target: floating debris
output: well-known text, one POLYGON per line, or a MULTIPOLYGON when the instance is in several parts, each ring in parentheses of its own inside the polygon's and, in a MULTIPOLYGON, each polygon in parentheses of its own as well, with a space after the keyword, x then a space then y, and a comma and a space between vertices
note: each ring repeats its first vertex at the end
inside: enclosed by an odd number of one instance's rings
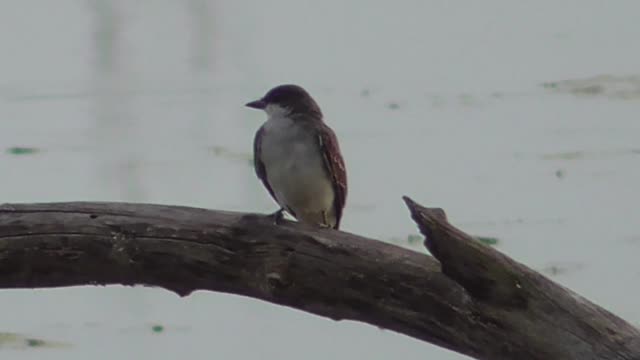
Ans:
POLYGON ((30 147, 14 146, 15 147, 10 147, 6 149, 6 153, 13 155, 29 155, 37 153, 40 151, 39 149, 34 147, 30 147))
POLYGON ((499 241, 497 238, 493 237, 487 237, 475 236, 476 239, 482 243, 489 246, 493 246, 497 245, 499 241))
POLYGON ((412 235, 408 235, 407 240, 408 243, 411 244, 415 244, 420 243, 423 241, 423 237, 421 235, 411 234, 412 235))
POLYGON ((565 174, 564 170, 560 169, 559 169, 555 171, 555 175, 558 179, 562 179, 563 178, 565 174))
POLYGON ((6 348, 15 349, 40 348, 62 348, 72 346, 68 343, 51 341, 29 337, 20 334, 14 333, 4 333, 0 332, 0 349, 6 348))
POLYGON ((164 331, 164 326, 156 324, 157 325, 153 325, 151 328, 154 333, 160 333, 164 331))
POLYGON ((582 151, 573 151, 571 152, 563 152, 547 154, 542 155, 542 158, 546 160, 572 160, 581 159, 585 157, 585 153, 582 151))
POLYGON ((392 110, 396 110, 400 108, 400 105, 398 103, 394 102, 391 102, 387 104, 387 107, 392 110))
POLYGON ((588 97, 601 96, 619 99, 640 99, 640 75, 621 76, 607 75, 600 75, 588 78, 546 82, 542 83, 542 87, 557 92, 562 92, 580 96, 590 96, 588 97))

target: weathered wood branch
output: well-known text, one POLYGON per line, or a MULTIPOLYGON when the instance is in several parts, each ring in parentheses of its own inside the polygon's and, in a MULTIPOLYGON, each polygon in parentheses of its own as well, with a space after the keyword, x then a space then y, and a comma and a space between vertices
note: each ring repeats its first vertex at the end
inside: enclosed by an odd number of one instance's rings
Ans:
POLYGON ((412 216, 425 236, 425 244, 436 258, 371 239, 347 233, 292 223, 276 226, 266 216, 181 207, 140 204, 100 203, 9 204, 0 206, 0 288, 26 288, 100 284, 148 285, 162 287, 184 296, 198 289, 239 294, 299 309, 337 320, 356 320, 399 332, 480 359, 640 359, 640 332, 624 321, 460 231, 448 223, 442 209, 426 209, 405 197, 412 216))

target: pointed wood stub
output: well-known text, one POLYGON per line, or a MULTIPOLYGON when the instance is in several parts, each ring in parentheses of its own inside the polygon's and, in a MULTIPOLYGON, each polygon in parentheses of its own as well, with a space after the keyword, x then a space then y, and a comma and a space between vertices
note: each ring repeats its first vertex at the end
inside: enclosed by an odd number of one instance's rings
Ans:
MULTIPOLYGON (((451 225, 442 209, 423 207, 405 195, 404 199, 414 220, 425 237, 425 246, 441 264, 442 272, 447 276, 465 288, 481 309, 480 313, 496 326, 503 328, 513 342, 510 347, 523 340, 526 345, 518 359, 640 359, 640 331, 620 318, 556 283, 451 225)), ((501 358, 499 352, 494 354, 494 358, 501 358)), ((518 352, 513 347, 509 351, 518 352)))

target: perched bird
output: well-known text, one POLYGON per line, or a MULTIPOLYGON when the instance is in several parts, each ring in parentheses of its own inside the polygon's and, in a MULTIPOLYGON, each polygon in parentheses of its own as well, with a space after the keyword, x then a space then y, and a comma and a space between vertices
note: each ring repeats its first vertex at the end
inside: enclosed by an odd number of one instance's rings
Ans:
POLYGON ((273 214, 277 224, 282 218, 282 212, 285 210, 299 221, 312 224, 338 229, 347 195, 347 178, 345 166, 335 134, 325 123, 320 108, 311 96, 302 87, 295 85, 280 85, 270 90, 261 99, 247 103, 248 107, 264 110, 268 118, 256 133, 254 141, 254 165, 256 173, 270 194, 281 208, 273 214))

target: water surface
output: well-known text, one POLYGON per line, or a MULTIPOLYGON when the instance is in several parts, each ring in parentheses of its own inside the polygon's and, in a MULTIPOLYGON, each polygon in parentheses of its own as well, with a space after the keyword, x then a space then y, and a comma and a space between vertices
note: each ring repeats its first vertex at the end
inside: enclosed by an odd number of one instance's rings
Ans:
MULTIPOLYGON (((426 205, 444 207, 452 222, 471 234, 499 238, 498 249, 547 275, 635 324, 640 323, 638 283, 640 150, 639 95, 638 1, 584 2, 578 7, 557 1, 456 3, 448 1, 353 2, 327 1, 100 1, 59 0, 54 3, 39 1, 8 1, 0 3, 0 202, 93 200, 149 202, 268 213, 276 208, 250 167, 252 139, 264 116, 241 106, 277 84, 293 81, 307 88, 316 98, 339 137, 348 168, 350 188, 343 229, 420 250, 420 244, 402 240, 417 232, 400 197, 405 194, 426 205)), ((199 291, 184 299, 161 289, 112 286, 30 290, 5 290, 0 293, 1 331, 69 346, 25 346, 24 338, 0 349, 13 359, 189 358, 194 359, 329 359, 460 359, 464 357, 395 333, 352 322, 337 322, 247 298, 199 291)))

